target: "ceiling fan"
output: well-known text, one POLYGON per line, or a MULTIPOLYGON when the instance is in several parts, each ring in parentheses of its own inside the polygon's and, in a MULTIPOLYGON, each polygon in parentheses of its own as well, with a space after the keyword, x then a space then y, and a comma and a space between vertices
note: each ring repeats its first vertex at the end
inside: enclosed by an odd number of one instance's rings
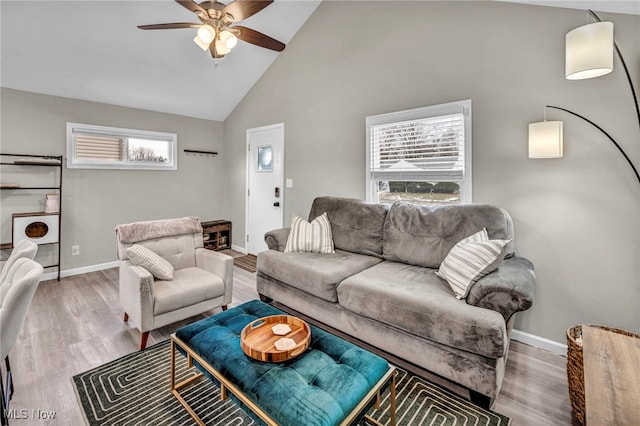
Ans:
POLYGON ((193 41, 205 51, 209 50, 213 58, 221 58, 228 54, 237 43, 238 39, 258 46, 276 51, 284 50, 285 44, 255 30, 242 26, 230 26, 249 17, 260 11, 273 2, 273 0, 260 1, 244 0, 236 0, 226 5, 217 1, 204 1, 198 4, 192 0, 175 0, 181 5, 196 14, 201 23, 173 23, 142 25, 137 27, 144 30, 191 28, 197 28, 197 34, 193 41))

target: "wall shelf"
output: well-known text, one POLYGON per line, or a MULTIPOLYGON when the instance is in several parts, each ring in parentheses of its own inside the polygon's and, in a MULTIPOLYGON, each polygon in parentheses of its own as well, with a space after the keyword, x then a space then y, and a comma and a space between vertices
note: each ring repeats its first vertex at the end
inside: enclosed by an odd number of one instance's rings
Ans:
POLYGON ((60 281, 61 267, 61 252, 60 248, 61 234, 62 202, 62 174, 63 156, 0 153, 0 163, 3 172, 11 173, 11 169, 19 170, 23 167, 52 167, 57 168, 56 179, 58 185, 44 186, 33 185, 29 186, 22 186, 18 183, 0 183, 0 190, 9 192, 18 191, 55 191, 58 196, 58 212, 52 213, 39 212, 31 213, 14 213, 11 218, 12 224, 11 243, 0 243, 0 250, 12 250, 14 246, 14 236, 21 233, 15 227, 17 223, 22 223, 30 217, 36 222, 29 224, 25 230, 26 237, 22 234, 22 238, 28 238, 42 246, 48 246, 57 245, 57 263, 43 265, 44 268, 57 268, 57 280, 60 281), (46 226, 45 237, 30 237, 26 229, 34 225, 39 226, 46 226), (45 218, 57 215, 52 221, 45 218), (49 227, 54 234, 47 234, 49 227), (48 227, 44 222, 48 222, 48 227))

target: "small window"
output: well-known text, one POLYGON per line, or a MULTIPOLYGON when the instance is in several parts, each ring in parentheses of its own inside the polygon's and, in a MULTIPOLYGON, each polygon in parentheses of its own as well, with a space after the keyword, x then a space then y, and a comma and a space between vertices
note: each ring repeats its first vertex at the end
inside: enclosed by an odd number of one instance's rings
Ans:
POLYGON ((258 146, 258 160, 257 165, 258 163, 257 172, 269 172, 273 170, 273 163, 272 146, 269 145, 265 146, 258 146))
POLYGON ((80 124, 74 123, 67 123, 67 167, 71 168, 165 170, 177 170, 177 134, 80 124))
POLYGON ((403 200, 421 204, 471 203, 471 100, 462 101, 367 117, 367 199, 374 202, 389 203, 398 200, 403 200))

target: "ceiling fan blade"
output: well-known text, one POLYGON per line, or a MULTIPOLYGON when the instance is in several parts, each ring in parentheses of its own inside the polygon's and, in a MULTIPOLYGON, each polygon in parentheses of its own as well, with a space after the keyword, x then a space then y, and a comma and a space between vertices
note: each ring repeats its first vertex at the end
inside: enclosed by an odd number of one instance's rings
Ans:
POLYGON ((208 16, 206 10, 202 8, 199 4, 191 0, 176 0, 176 2, 192 12, 197 14, 201 13, 205 15, 203 16, 208 16))
POLYGON ((252 44, 279 52, 285 49, 285 44, 268 36, 264 34, 249 28, 241 26, 234 26, 233 29, 239 30, 239 34, 237 36, 239 39, 252 44))
POLYGON ((165 29, 191 28, 198 28, 203 24, 193 23, 167 23, 163 24, 139 25, 138 28, 141 29, 146 30, 165 29))
POLYGON ((246 19, 251 16, 260 11, 266 7, 274 1, 272 0, 261 1, 243 0, 237 0, 231 3, 230 3, 223 8, 222 13, 223 17, 226 12, 234 17, 233 22, 237 22, 246 19))

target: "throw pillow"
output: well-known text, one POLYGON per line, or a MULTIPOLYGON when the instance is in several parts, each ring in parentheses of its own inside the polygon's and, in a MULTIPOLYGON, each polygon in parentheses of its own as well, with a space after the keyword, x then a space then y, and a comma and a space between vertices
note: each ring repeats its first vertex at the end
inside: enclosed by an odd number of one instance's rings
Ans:
POLYGON ((458 242, 447 255, 436 274, 447 281, 458 299, 466 298, 471 287, 478 280, 496 269, 504 257, 504 249, 511 240, 489 240, 485 229, 458 242))
POLYGON ((285 252, 303 252, 334 253, 334 246, 332 237, 331 226, 326 212, 320 216, 316 217, 313 221, 309 222, 293 214, 290 232, 287 241, 285 252))
POLYGON ((174 268, 172 264, 151 250, 139 244, 135 244, 127 249, 127 254, 132 264, 144 268, 156 278, 162 280, 172 280, 173 276, 174 268))
POLYGON ((489 239, 488 234, 486 228, 483 228, 483 229, 467 237, 460 241, 460 242, 464 243, 469 242, 475 242, 488 241, 489 239))

